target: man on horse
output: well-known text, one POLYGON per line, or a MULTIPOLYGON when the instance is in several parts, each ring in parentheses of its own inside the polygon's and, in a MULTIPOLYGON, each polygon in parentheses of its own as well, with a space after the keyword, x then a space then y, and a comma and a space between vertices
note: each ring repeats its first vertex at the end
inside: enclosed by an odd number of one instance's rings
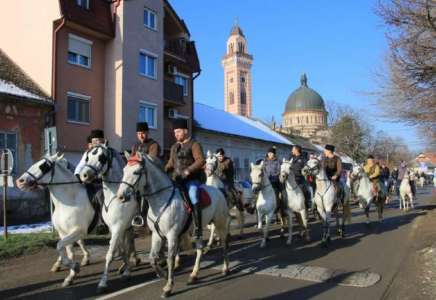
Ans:
POLYGON ((340 157, 334 153, 335 149, 334 145, 327 144, 325 147, 323 163, 328 179, 332 181, 335 188, 337 197, 342 201, 344 196, 343 188, 340 182, 340 178, 342 171, 342 163, 340 157))
POLYGON ((216 174, 224 184, 224 191, 226 195, 231 200, 232 204, 236 205, 239 211, 243 211, 243 207, 241 199, 239 194, 236 190, 234 186, 234 167, 233 162, 230 157, 225 156, 225 152, 223 148, 220 148, 216 150, 215 154, 218 162, 216 174))
MULTIPOLYGON (((133 145, 131 149, 132 154, 139 152, 144 155, 148 155, 154 158, 158 158, 160 154, 160 146, 156 141, 149 137, 149 127, 147 122, 138 122, 136 125, 136 134, 138 142, 133 145)), ((139 203, 139 214, 135 216, 132 222, 134 226, 145 226, 144 218, 147 214, 148 204, 143 197, 137 195, 137 199, 139 203)))
POLYGON ((301 189, 304 195, 306 208, 308 211, 310 208, 310 193, 309 193, 306 180, 302 173, 302 169, 305 167, 306 161, 302 155, 302 150, 301 146, 298 145, 294 145, 292 149, 291 164, 291 168, 294 174, 296 183, 301 189))
POLYGON ((374 194, 379 195, 383 195, 387 194, 385 192, 384 185, 381 184, 381 169, 379 165, 375 162, 374 157, 373 155, 369 155, 367 160, 363 167, 365 172, 369 178, 372 183, 372 188, 374 192, 374 194))
POLYGON ((189 136, 188 129, 188 123, 186 119, 175 119, 173 123, 173 128, 176 140, 176 143, 170 148, 170 158, 165 168, 166 171, 172 173, 172 179, 187 191, 192 205, 195 227, 196 249, 203 249, 202 230, 202 214, 200 206, 198 189, 204 180, 205 175, 203 169, 205 162, 202 148, 200 144, 189 136))
POLYGON ((277 204, 277 208, 283 216, 284 213, 284 208, 280 199, 281 185, 279 178, 280 172, 280 163, 276 156, 276 147, 272 146, 268 151, 263 166, 265 176, 267 176, 273 188, 276 195, 277 204))

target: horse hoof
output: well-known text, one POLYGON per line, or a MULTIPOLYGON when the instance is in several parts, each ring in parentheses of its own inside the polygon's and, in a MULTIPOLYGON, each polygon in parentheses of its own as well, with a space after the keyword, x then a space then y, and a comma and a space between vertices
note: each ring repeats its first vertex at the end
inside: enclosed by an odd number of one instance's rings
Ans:
POLYGON ((161 298, 165 299, 166 298, 170 297, 171 295, 171 291, 164 291, 161 296, 161 298))
POLYGON ((190 276, 188 280, 188 284, 195 284, 198 280, 199 279, 195 276, 190 276))
POLYGON ((97 294, 102 294, 106 292, 107 290, 107 286, 98 286, 97 289, 97 294))
POLYGON ((67 287, 71 285, 73 281, 74 280, 71 280, 65 279, 62 284, 62 287, 67 287))
POLYGON ((287 246, 290 246, 292 243, 292 241, 288 240, 286 243, 287 246))
POLYGON ((89 265, 90 262, 89 259, 85 259, 81 261, 80 266, 83 266, 81 267, 89 265))
POLYGON ((59 272, 61 268, 60 265, 56 265, 51 268, 51 272, 55 272, 53 273, 58 272, 59 272))
POLYGON ((222 271, 222 275, 225 276, 229 275, 230 271, 227 269, 222 271))
POLYGON ((211 249, 210 246, 206 246, 203 250, 203 255, 207 254, 210 250, 211 249))
POLYGON ((260 248, 265 248, 266 247, 266 243, 264 242, 263 241, 260 245, 260 248))
POLYGON ((80 271, 80 264, 76 262, 76 264, 75 262, 72 269, 77 275, 80 271))
POLYGON ((121 281, 124 282, 128 282, 130 279, 130 275, 122 275, 121 277, 121 281))
POLYGON ((118 274, 121 274, 119 275, 123 274, 126 268, 126 266, 124 263, 119 267, 118 272, 118 274))

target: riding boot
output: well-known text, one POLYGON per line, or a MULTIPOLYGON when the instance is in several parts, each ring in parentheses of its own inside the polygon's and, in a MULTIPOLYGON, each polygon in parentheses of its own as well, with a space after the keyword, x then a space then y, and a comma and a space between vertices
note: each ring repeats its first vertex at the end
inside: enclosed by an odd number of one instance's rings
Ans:
POLYGON ((203 247, 202 228, 202 212, 199 203, 193 205, 193 213, 195 228, 195 235, 196 249, 202 249, 203 247))

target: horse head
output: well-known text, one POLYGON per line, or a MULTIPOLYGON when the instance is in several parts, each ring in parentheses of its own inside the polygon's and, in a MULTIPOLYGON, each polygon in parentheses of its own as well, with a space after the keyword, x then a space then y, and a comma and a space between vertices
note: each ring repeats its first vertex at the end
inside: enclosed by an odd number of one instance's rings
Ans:
POLYGON ((350 179, 354 181, 355 180, 359 178, 363 175, 364 171, 362 166, 357 164, 354 164, 350 173, 350 179))
POLYGON ((126 166, 124 168, 123 173, 123 177, 119 186, 117 193, 117 198, 122 201, 128 201, 137 189, 142 195, 144 192, 143 190, 147 182, 146 181, 145 162, 146 158, 139 151, 134 155, 130 156, 126 166))
POLYGON ((65 164, 66 168, 68 163, 63 157, 63 155, 57 154, 51 156, 47 156, 38 161, 31 166, 16 180, 16 184, 18 188, 24 191, 28 191, 33 190, 37 188, 42 188, 42 186, 49 184, 53 180, 55 163, 60 163, 65 164))
POLYGON ((293 176, 294 175, 291 169, 291 163, 290 159, 289 161, 284 158, 280 168, 280 174, 279 179, 281 183, 283 183, 287 180, 289 176, 293 176))
POLYGON ((91 183, 97 178, 106 174, 110 167, 112 162, 113 156, 112 150, 105 144, 100 144, 93 147, 86 152, 86 163, 80 172, 80 178, 82 182, 87 183, 91 183))
POLYGON ((208 150, 207 153, 205 168, 205 172, 207 176, 208 177, 212 176, 216 170, 218 165, 218 162, 216 157, 212 152, 208 150))
POLYGON ((306 176, 308 175, 315 176, 319 174, 321 170, 321 161, 316 158, 312 158, 310 159, 309 159, 304 167, 303 166, 302 173, 305 177, 306 176))
POLYGON ((250 176, 252 184, 252 191, 256 193, 260 191, 262 188, 262 183, 264 175, 263 167, 264 161, 262 161, 258 164, 255 164, 251 163, 251 169, 250 176))

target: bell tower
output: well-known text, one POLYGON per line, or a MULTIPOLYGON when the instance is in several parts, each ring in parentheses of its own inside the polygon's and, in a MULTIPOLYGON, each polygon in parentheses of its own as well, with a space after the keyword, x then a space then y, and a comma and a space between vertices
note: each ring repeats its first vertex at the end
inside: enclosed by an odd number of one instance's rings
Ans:
POLYGON ((236 23, 232 28, 230 35, 227 41, 227 46, 226 53, 222 59, 222 63, 224 70, 224 101, 225 111, 235 114, 251 117, 252 113, 252 87, 251 68, 253 60, 253 55, 248 54, 247 41, 240 27, 236 23))

